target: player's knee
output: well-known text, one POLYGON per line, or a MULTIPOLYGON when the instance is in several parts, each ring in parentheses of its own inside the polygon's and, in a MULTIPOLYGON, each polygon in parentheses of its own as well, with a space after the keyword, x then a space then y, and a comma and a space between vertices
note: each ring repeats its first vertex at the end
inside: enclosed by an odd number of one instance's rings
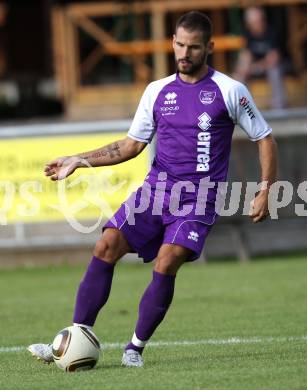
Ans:
POLYGON ((167 275, 176 275, 176 274, 182 263, 182 261, 175 257, 163 256, 157 258, 156 263, 154 269, 157 272, 167 275))
POLYGON ((109 229, 104 232, 102 236, 97 242, 95 246, 94 253, 95 256, 107 262, 114 264, 127 252, 127 248, 123 245, 120 233, 114 229, 109 229))

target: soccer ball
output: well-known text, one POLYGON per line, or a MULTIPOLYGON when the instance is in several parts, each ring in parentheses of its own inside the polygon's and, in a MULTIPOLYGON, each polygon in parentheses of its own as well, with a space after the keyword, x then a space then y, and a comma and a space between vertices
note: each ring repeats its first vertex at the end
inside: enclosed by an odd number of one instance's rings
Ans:
POLYGON ((59 368, 65 371, 73 372, 74 371, 88 370, 94 367, 99 359, 100 351, 100 344, 97 338, 93 332, 86 328, 81 326, 70 326, 62 330, 56 335, 52 344, 52 352, 54 361, 59 368))

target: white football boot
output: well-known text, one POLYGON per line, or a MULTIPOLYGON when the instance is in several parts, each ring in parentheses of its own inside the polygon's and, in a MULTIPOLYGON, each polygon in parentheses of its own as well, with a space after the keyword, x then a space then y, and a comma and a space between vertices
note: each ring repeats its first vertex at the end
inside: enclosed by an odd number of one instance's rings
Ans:
POLYGON ((130 349, 129 349, 125 351, 124 352, 122 359, 122 365, 128 367, 143 367, 144 363, 142 357, 140 353, 134 350, 130 349))
POLYGON ((54 362, 53 356, 52 353, 52 344, 44 344, 40 343, 38 344, 33 344, 27 347, 27 349, 32 355, 33 356, 37 358, 37 360, 43 361, 45 363, 49 364, 53 362, 54 362))

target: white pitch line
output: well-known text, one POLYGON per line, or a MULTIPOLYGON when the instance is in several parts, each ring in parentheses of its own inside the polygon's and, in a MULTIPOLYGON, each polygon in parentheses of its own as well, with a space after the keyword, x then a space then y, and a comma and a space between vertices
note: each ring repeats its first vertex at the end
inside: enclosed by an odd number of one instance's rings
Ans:
POLYGON ((18 352, 26 348, 27 347, 19 346, 15 346, 11 347, 0 347, 0 353, 13 352, 18 352))
MULTIPOLYGON (((234 337, 226 339, 211 339, 195 340, 169 341, 165 341, 149 342, 148 345, 150 347, 161 347, 182 346, 184 347, 202 345, 227 345, 244 344, 269 343, 292 342, 298 342, 307 341, 307 335, 302 336, 276 337, 260 337, 244 338, 234 337)), ((126 343, 105 343, 101 345, 102 350, 120 349, 124 348, 126 343)), ((26 349, 26 346, 15 346, 11 347, 0 347, 0 353, 19 352, 26 349)))

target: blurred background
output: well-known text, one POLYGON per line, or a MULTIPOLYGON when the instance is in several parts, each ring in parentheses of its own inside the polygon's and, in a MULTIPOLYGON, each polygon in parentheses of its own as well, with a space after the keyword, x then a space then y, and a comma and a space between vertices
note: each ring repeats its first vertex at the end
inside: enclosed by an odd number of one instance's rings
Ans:
MULTIPOLYGON (((175 72, 171 41, 175 23, 181 14, 191 10, 198 10, 208 14, 214 23, 215 52, 208 61, 210 65, 246 83, 267 120, 272 126, 280 148, 279 178, 293 183, 293 200, 287 206, 280 209, 280 219, 254 226, 238 212, 234 217, 221 218, 208 242, 203 258, 234 256, 244 262, 257 255, 306 250, 307 216, 297 217, 294 203, 305 203, 297 195, 298 184, 307 179, 307 1, 282 0, 252 1, 215 0, 113 1, 0 0, 0 260, 0 265, 56 261, 87 260, 91 248, 100 233, 99 227, 87 234, 76 231, 57 207, 58 199, 57 187, 42 176, 42 168, 47 161, 60 155, 71 154, 100 146, 125 135, 133 116, 140 97, 147 83, 175 72), (256 4, 260 7, 251 12, 247 11, 256 4)), ((97 170, 102 176, 102 187, 108 188, 106 198, 114 211, 133 187, 142 181, 150 164, 153 152, 153 147, 136 160, 104 174, 97 170), (115 186, 126 181, 116 192, 115 186)), ((259 180, 257 150, 240 131, 235 131, 230 173, 230 181, 259 180)), ((78 210, 78 218, 91 227, 103 207, 95 201, 88 201, 88 206, 78 210)), ((78 202, 84 195, 84 183, 72 183, 67 199, 78 208, 78 202)))
MULTIPOLYGON (((174 71, 174 62, 170 41, 176 20, 182 13, 195 9, 205 12, 212 18, 214 25, 215 52, 210 59, 211 65, 224 72, 231 74, 235 69, 239 51, 245 47, 246 29, 243 12, 251 5, 259 4, 263 10, 274 38, 274 45, 279 52, 286 97, 288 107, 304 107, 307 101, 306 36, 306 2, 290 0, 276 1, 193 1, 188 3, 183 1, 115 1, 83 2, 47 0, 0 0, 0 120, 23 118, 61 116, 72 118, 110 119, 131 117, 145 84, 154 79, 161 78, 174 71)), ((250 80, 249 86, 261 109, 270 108, 271 85, 267 83, 265 75, 260 74, 250 80)))

